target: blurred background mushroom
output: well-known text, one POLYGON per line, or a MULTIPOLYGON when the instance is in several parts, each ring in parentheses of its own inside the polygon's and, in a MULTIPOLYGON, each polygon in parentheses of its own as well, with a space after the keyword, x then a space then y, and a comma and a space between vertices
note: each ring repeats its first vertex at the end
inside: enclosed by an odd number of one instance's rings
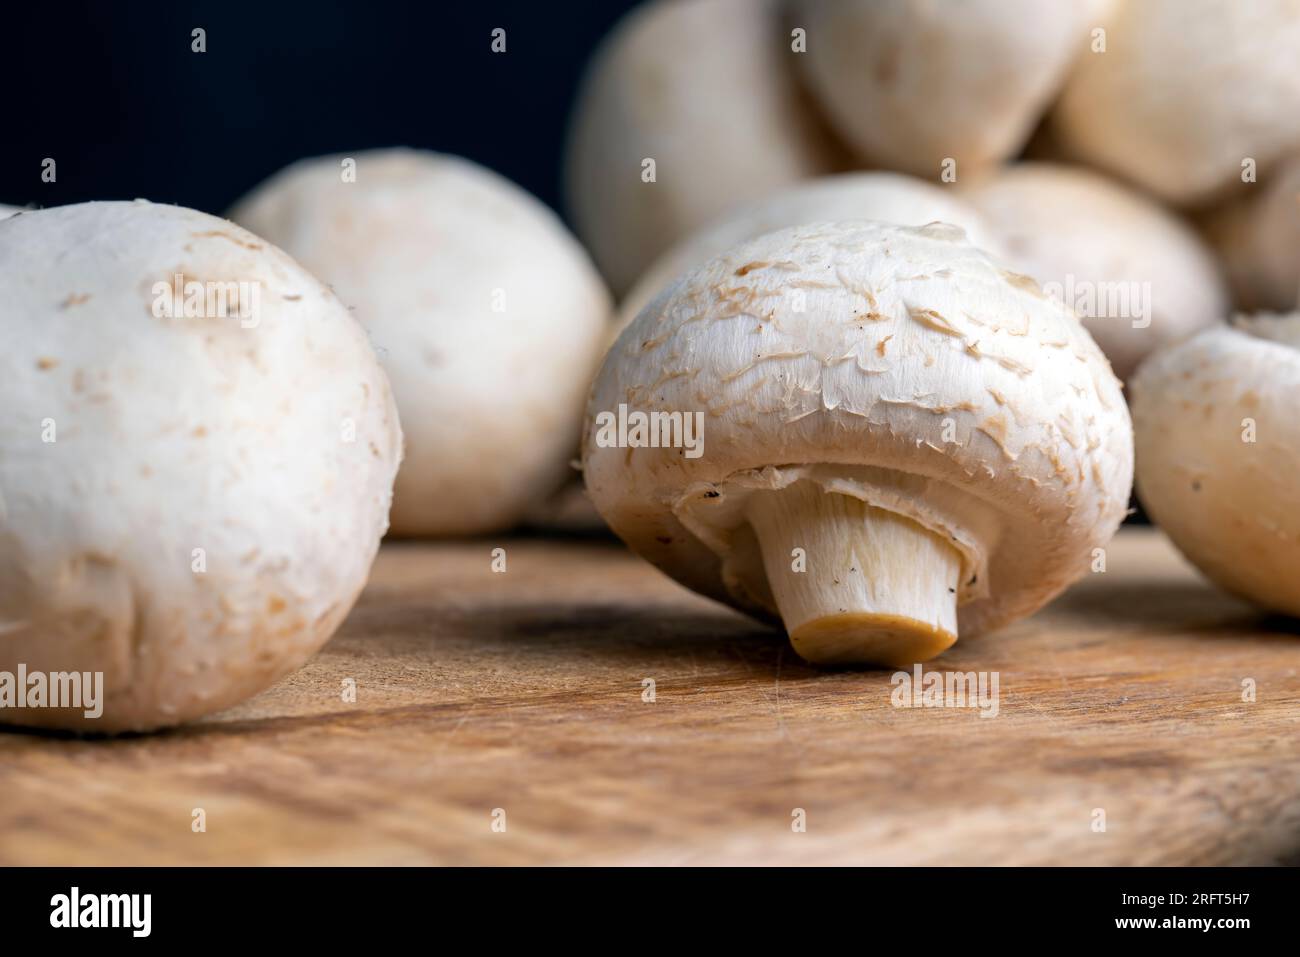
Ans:
POLYGON ((1000 238, 1008 260, 1020 271, 1036 278, 1079 315, 1122 379, 1129 377, 1150 350, 1223 319, 1229 308, 1228 293, 1215 258, 1192 226, 1144 195, 1089 170, 1052 164, 1022 163, 976 181, 964 193, 1000 238))
POLYGON ((974 174, 1012 158, 1022 149, 1074 61, 1086 51, 1089 31, 1111 0, 1047 3, 1036 0, 964 0, 958 4, 907 0, 795 0, 790 15, 791 23, 807 29, 809 49, 798 59, 809 84, 837 130, 853 146, 864 163, 936 178, 946 162, 954 164, 958 175, 974 174))
POLYGON ((1071 155, 1129 180, 1171 203, 1192 205, 1212 200, 1242 181, 1243 167, 1266 169, 1300 149, 1300 11, 1293 0, 1120 0, 1102 20, 1106 48, 1080 59, 1064 88, 1054 116, 1057 134, 1071 155))
MULTIPOLYGON (((405 10, 400 32, 380 0, 361 8, 326 5, 307 43, 287 52, 274 38, 294 32, 292 14, 234 1, 210 12, 208 34, 227 38, 159 84, 149 53, 192 27, 184 10, 126 8, 110 18, 88 2, 72 4, 99 32, 58 36, 56 15, 34 5, 14 9, 14 34, 30 38, 0 62, 0 77, 16 83, 56 55, 69 67, 47 77, 43 105, 17 100, 0 160, 7 201, 39 206, 107 196, 150 196, 216 212, 301 156, 401 143, 471 157, 571 217, 573 231, 620 300, 602 342, 696 265, 762 232, 816 220, 875 219, 909 225, 945 220, 1052 292, 1071 279, 1096 306, 1113 287, 1149 289, 1150 326, 1105 312, 1083 316, 1120 375, 1128 379, 1149 349, 1226 318, 1233 308, 1290 310, 1300 294, 1300 20, 1290 0, 1095 0, 1071 5, 985 0, 958 3, 842 0, 666 0, 590 4, 563 21, 530 4, 405 10), (474 96, 430 96, 420 112, 392 94, 393 88, 452 89, 466 76, 476 77, 474 96), (208 149, 214 116, 229 137, 255 139, 258 150, 208 149), (434 32, 459 37, 431 61, 423 52, 434 32), (353 67, 344 78, 331 51, 347 44, 353 67), (141 109, 114 117, 114 103, 125 98, 141 109), (180 145, 186 165, 156 160, 180 145), (164 132, 149 124, 157 114, 174 118, 164 132), (85 81, 90 75, 112 75, 112 86, 85 81)), ((556 440, 535 483, 519 479, 516 499, 491 518, 460 509, 445 534, 526 522, 556 528, 551 491, 562 455, 556 440)), ((533 374, 570 388, 581 377, 563 349, 538 355, 533 374)), ((593 528, 592 511, 571 493, 562 500, 565 527, 593 528)), ((418 535, 441 527, 433 520, 409 523, 400 503, 395 526, 418 535)), ((380 248, 399 241, 400 218, 375 233, 380 248)), ((498 465, 523 452, 494 432, 498 465)), ((395 347, 385 356, 397 372, 416 360, 395 347)), ((487 459, 459 444, 470 474, 487 459)))
POLYGON ((387 150, 303 160, 264 183, 231 212, 233 220, 282 247, 330 285, 366 328, 381 357, 406 426, 406 455, 396 483, 391 521, 394 534, 447 536, 484 533, 512 527, 563 483, 580 433, 580 416, 589 381, 605 345, 610 309, 609 295, 586 254, 549 209, 504 178, 461 158, 410 150, 387 150))
POLYGON ((626 17, 604 41, 593 56, 575 104, 566 161, 567 200, 577 229, 616 293, 624 293, 646 266, 670 245, 737 204, 756 199, 799 180, 831 171, 844 163, 819 125, 816 112, 803 98, 794 76, 788 37, 783 39, 776 0, 651 0, 626 17))
POLYGON ((1208 220, 1208 233, 1225 265, 1236 303, 1241 309, 1288 310, 1300 306, 1300 154, 1287 165, 1262 179, 1255 194, 1239 199, 1212 213, 1208 220))

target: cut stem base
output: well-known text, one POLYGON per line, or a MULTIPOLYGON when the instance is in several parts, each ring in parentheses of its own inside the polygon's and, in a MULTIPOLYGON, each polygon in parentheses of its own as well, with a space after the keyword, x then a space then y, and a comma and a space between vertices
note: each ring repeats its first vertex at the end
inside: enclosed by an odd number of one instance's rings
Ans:
POLYGON ((798 482, 783 489, 756 493, 746 511, 761 547, 768 583, 795 650, 807 661, 828 664, 869 664, 901 667, 932 658, 957 640, 956 597, 961 565, 960 553, 939 536, 911 520, 842 494, 828 493, 812 482, 798 482))

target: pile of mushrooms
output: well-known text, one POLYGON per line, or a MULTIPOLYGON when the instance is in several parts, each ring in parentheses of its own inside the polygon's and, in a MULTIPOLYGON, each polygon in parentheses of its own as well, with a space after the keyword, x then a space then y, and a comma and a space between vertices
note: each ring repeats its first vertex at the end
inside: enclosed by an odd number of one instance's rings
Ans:
POLYGON ((1038 279, 1051 296, 1074 290, 1086 323, 1123 378, 1153 349, 1227 317, 1233 300, 1238 307, 1284 309, 1295 306, 1300 258, 1293 254, 1295 179, 1283 164, 1300 150, 1300 86, 1290 65, 1300 56, 1300 27, 1282 0, 1250 5, 1178 0, 1097 0, 1065 6, 1013 0, 979 0, 954 7, 897 0, 741 4, 734 0, 650 0, 627 17, 595 54, 574 110, 566 161, 570 213, 620 302, 620 328, 669 284, 730 244, 798 222, 865 218, 914 225, 936 220, 963 224, 978 244, 1038 279), (944 212, 933 201, 908 207, 847 196, 837 208, 829 171, 870 167, 856 177, 911 174, 914 186, 973 204, 984 217, 978 226, 970 209, 944 212), (1144 315, 1112 315, 1104 299, 1128 288, 1146 300, 1144 315), (1034 132, 1052 164, 1016 164, 1034 132), (1197 234, 1206 225, 1214 250, 1197 234))
MULTIPOLYGON (((875 221, 938 230, 955 224, 1006 273, 1077 314, 1122 380, 1153 364, 1142 399, 1146 422, 1179 422, 1178 403, 1155 375, 1193 342, 1216 354, 1249 334, 1277 359, 1289 321, 1266 314, 1225 326, 1234 309, 1300 309, 1300 22, 1284 0, 1235 5, 1211 0, 1103 0, 1066 6, 991 0, 945 6, 891 0, 791 1, 767 32, 765 53, 802 84, 816 126, 829 129, 840 145, 819 154, 871 169, 770 186, 764 196, 718 186, 719 153, 680 126, 658 125, 631 150, 701 171, 698 179, 640 183, 611 116, 664 120, 659 86, 621 86, 619 110, 592 115, 588 101, 624 60, 607 49, 590 76, 573 125, 589 138, 602 129, 607 153, 583 140, 569 150, 570 179, 585 181, 593 154, 637 208, 586 191, 572 201, 580 230, 590 243, 657 230, 635 283, 626 279, 626 262, 608 274, 619 291, 619 338, 607 358, 589 403, 584 465, 592 498, 610 524, 635 549, 692 587, 757 614, 781 616, 800 653, 817 660, 892 660, 932 653, 955 635, 984 629, 980 601, 957 589, 957 612, 932 600, 951 569, 951 554, 902 549, 935 576, 905 599, 873 547, 889 554, 900 536, 875 513, 841 509, 844 492, 881 509, 853 480, 824 481, 825 464, 802 442, 803 430, 829 417, 833 469, 877 467, 883 441, 870 429, 851 454, 841 446, 867 422, 890 422, 886 435, 929 449, 933 431, 901 429, 880 411, 905 409, 916 395, 889 388, 902 340, 879 338, 880 354, 867 358, 890 293, 866 282, 852 288, 851 309, 833 302, 851 268, 826 248, 820 278, 787 248, 790 227, 875 221), (652 448, 624 449, 620 458, 595 441, 597 426, 622 406, 652 415, 702 416, 704 450, 697 459, 652 448), (795 533, 871 569, 872 598, 836 592, 815 572, 791 580, 776 557, 795 533), (664 218, 691 183, 710 183, 709 200, 689 207, 712 219, 664 218), (845 546, 827 527, 829 513, 876 545, 845 546), (863 373, 860 390, 823 387, 853 368, 863 373), (825 624, 842 605, 855 635, 825 624), (895 634, 875 619, 897 615, 911 623, 895 634), (863 315, 859 338, 833 338, 863 315), (788 312, 796 291, 806 312, 788 312)), ((703 34, 716 4, 651 2, 614 36, 640 36, 640 63, 656 57, 683 78, 696 68, 691 47, 655 46, 647 24, 671 17, 703 34)), ((1186 543, 1160 480, 1169 478, 1171 450, 1150 448, 1155 427, 1138 430, 1137 457, 1158 475, 1140 483, 1147 509, 1199 564, 1202 550, 1186 543)), ((726 128, 735 186, 748 185, 749 158, 766 152, 749 122, 726 128)), ((946 410, 953 429, 983 407, 908 378, 905 384, 946 410)), ((699 84, 689 116, 723 112, 732 98, 699 84)), ((1251 383, 1250 394, 1266 405, 1288 399, 1273 376, 1251 383)), ((822 566, 836 588, 852 590, 853 577, 838 559, 822 566)), ((979 363, 963 375, 1006 394, 979 363)), ((1259 526, 1248 522, 1233 533, 1260 549, 1259 526)), ((1197 429, 1171 429, 1165 443, 1199 441, 1197 429)), ((981 349, 946 319, 939 335, 981 349)), ((863 245, 888 262, 904 244, 863 245)), ((1051 523, 1053 535, 1071 538, 1073 518, 1051 523)), ((627 65, 627 76, 652 77, 656 67, 627 65)), ((929 315, 909 298, 895 312, 929 315)), ((1006 319, 1033 328, 1017 305, 1006 319)), ((1300 456, 1283 429, 1273 437, 1300 456)), ((952 274, 938 264, 922 278, 952 274)))
POLYGON ((102 673, 107 687, 101 713, 23 708, 6 715, 13 722, 108 731, 151 729, 200 717, 246 698, 302 663, 336 629, 361 590, 392 510, 392 531, 405 535, 473 534, 511 527, 569 476, 588 382, 608 339, 610 297, 586 255, 549 210, 509 182, 463 159, 405 149, 305 160, 270 180, 232 213, 253 231, 195 211, 144 203, 99 203, 5 216, 0 237, 0 286, 8 304, 0 323, 15 347, 0 359, 0 404, 14 413, 0 440, 0 670, 102 673))
POLYGON ((1094 0, 1062 5, 1029 0, 647 0, 596 49, 575 101, 561 164, 574 236, 555 213, 513 183, 461 157, 401 148, 307 158, 270 177, 223 218, 137 200, 0 212, 0 408, 0 670, 102 672, 108 687, 102 717, 42 708, 5 713, 7 722, 109 731, 150 729, 195 719, 248 698, 299 665, 334 633, 358 595, 386 530, 402 536, 467 536, 510 530, 545 508, 579 457, 592 506, 631 548, 687 587, 782 626, 809 662, 907 665, 1032 613, 1086 572, 1126 514, 1135 469, 1145 510, 1214 582, 1269 609, 1300 615, 1297 394, 1300 374, 1300 28, 1292 0, 1094 0))

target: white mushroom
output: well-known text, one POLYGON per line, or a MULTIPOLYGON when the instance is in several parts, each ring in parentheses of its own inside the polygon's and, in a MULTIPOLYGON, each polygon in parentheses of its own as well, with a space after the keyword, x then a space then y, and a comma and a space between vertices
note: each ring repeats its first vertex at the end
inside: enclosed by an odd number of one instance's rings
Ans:
POLYGON ((818 221, 875 220, 903 225, 922 225, 940 220, 964 228, 971 243, 990 252, 999 248, 980 214, 953 191, 903 174, 883 172, 862 172, 828 176, 794 186, 737 209, 679 243, 657 259, 620 303, 619 329, 626 325, 662 290, 695 267, 742 242, 779 229, 818 221))
POLYGON ((1122 379, 1128 377, 1151 349, 1224 318, 1229 310, 1227 290, 1214 257, 1194 229, 1146 197, 1087 170, 1049 164, 1020 164, 980 181, 965 194, 999 235, 1013 268, 1032 276, 1079 315, 1122 379))
POLYGON ((233 211, 232 218, 277 243, 330 284, 368 330, 392 382, 406 430, 406 458, 397 481, 392 519, 395 534, 476 534, 509 527, 564 482, 577 440, 585 392, 607 338, 610 298, 588 258, 549 208, 496 174, 456 157, 405 150, 356 154, 356 182, 342 181, 340 156, 301 161, 267 181, 233 211))
POLYGON ((1117 5, 1105 22, 1106 51, 1082 55, 1067 83, 1053 118, 1064 145, 1076 156, 1120 174, 1168 201, 1190 204, 1208 198, 1240 178, 1245 160, 1266 168, 1300 145, 1300 12, 1294 0, 1128 0, 1117 5))
POLYGON ((1081 575, 1118 526, 1127 505, 1132 473, 1132 431, 1119 384, 1079 320, 1024 277, 1004 271, 952 226, 905 227, 861 222, 806 225, 765 235, 714 258, 653 303, 619 336, 592 388, 582 456, 591 498, 614 531, 639 553, 688 587, 756 614, 780 614, 798 652, 808 660, 908 663, 934 655, 955 641, 1031 613, 1081 575))
POLYGON ((945 159, 955 159, 959 176, 980 171, 1013 155, 1024 145, 1074 60, 1086 51, 1090 30, 1111 0, 1045 4, 1042 0, 963 0, 957 4, 910 0, 800 0, 791 21, 807 31, 807 52, 798 58, 811 87, 841 135, 870 163, 929 177, 938 176, 945 159))
POLYGON ((6 218, 20 211, 18 207, 13 207, 0 204, 0 219, 6 218))
POLYGON ((0 670, 10 674, 103 673, 102 716, 51 708, 0 711, 0 722, 102 731, 153 729, 212 713, 254 694, 302 664, 339 627, 365 581, 385 526, 402 437, 387 381, 362 330, 329 290, 282 252, 229 222, 191 210, 136 201, 72 205, 26 213, 0 222, 0 410, 0 670))
POLYGON ((1300 616, 1300 458, 1300 417, 1296 413, 1296 398, 1300 393, 1300 313, 1283 317, 1264 315, 1213 328, 1152 355, 1132 382, 1132 404, 1138 451, 1137 491, 1147 511, 1194 565, 1224 589, 1273 610, 1300 616))
POLYGON ((616 293, 623 293, 657 254, 735 205, 807 177, 831 171, 841 162, 800 94, 793 75, 791 38, 780 29, 775 0, 656 0, 632 11, 602 44, 587 71, 574 112, 566 159, 566 193, 576 228, 616 293))
POLYGON ((1268 309, 1289 310, 1300 306, 1300 157, 1260 182, 1261 194, 1234 202, 1215 214, 1208 225, 1209 234, 1226 266, 1236 305, 1242 309, 1268 309))

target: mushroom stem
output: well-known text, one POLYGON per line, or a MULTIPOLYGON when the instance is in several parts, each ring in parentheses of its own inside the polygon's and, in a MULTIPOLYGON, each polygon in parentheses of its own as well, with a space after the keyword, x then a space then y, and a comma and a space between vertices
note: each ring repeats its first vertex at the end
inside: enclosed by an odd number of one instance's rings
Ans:
POLYGON ((809 662, 834 664, 857 663, 904 666, 935 656, 956 641, 957 588, 961 569, 961 555, 940 537, 911 520, 840 493, 828 493, 812 482, 797 482, 787 488, 755 494, 747 508, 748 519, 758 539, 770 588, 795 650, 809 662), (802 549, 805 565, 801 567, 796 549, 802 549))

